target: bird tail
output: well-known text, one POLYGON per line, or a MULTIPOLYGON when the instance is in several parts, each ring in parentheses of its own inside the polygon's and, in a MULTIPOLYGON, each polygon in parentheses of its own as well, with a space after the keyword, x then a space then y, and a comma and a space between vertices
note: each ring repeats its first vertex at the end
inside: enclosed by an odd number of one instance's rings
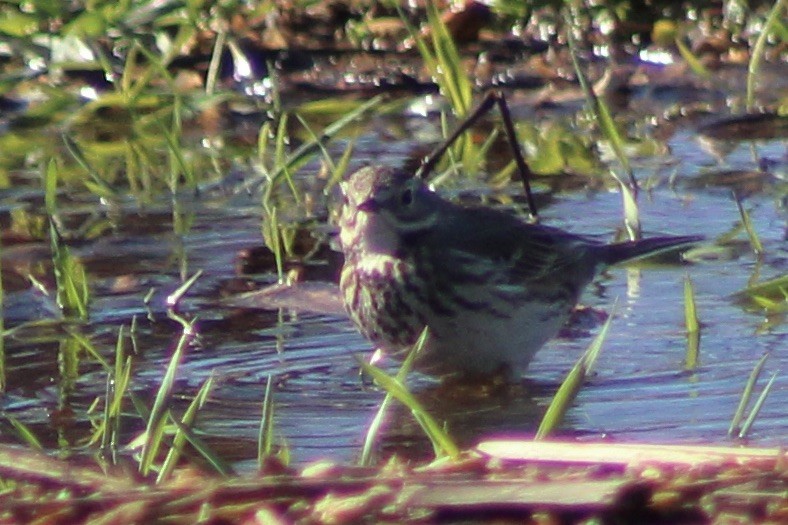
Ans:
POLYGON ((616 243, 599 247, 604 251, 602 258, 607 266, 641 259, 655 255, 668 252, 676 251, 693 246, 704 239, 699 236, 664 236, 624 242, 616 243))

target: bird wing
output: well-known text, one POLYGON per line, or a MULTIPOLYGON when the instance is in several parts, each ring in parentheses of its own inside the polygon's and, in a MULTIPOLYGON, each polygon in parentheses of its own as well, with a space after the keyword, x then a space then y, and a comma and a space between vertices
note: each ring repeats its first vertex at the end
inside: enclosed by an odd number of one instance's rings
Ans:
POLYGON ((533 281, 558 276, 566 272, 590 272, 589 279, 595 270, 587 263, 589 255, 596 243, 579 236, 548 226, 528 224, 514 216, 500 211, 478 208, 462 208, 458 213, 446 214, 448 218, 430 233, 436 237, 426 242, 434 242, 434 246, 444 246, 458 257, 482 266, 499 267, 503 263, 512 282, 533 281))

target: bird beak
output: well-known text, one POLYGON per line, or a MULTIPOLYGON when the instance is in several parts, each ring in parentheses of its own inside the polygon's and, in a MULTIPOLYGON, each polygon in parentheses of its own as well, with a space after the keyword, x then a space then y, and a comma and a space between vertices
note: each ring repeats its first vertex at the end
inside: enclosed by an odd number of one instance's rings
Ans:
POLYGON ((358 210, 369 213, 373 213, 379 210, 380 208, 379 204, 374 198, 370 198, 360 203, 357 207, 358 210))

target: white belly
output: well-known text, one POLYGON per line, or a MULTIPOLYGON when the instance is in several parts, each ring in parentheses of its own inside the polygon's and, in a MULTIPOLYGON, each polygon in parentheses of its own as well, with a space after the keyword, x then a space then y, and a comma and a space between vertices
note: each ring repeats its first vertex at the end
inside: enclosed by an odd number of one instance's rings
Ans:
POLYGON ((450 319, 433 320, 430 327, 436 337, 431 337, 422 355, 422 366, 428 370, 449 371, 461 371, 474 374, 488 374, 507 366, 514 371, 526 369, 537 351, 550 339, 556 335, 568 318, 569 309, 567 305, 547 305, 543 303, 528 303, 506 318, 496 317, 478 312, 463 312, 450 319), (485 319, 480 323, 479 316, 485 319))

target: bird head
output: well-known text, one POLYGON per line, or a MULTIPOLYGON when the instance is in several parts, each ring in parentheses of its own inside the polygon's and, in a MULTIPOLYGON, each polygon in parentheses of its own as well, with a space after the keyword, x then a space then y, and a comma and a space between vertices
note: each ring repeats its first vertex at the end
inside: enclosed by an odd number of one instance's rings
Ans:
POLYGON ((382 166, 367 166, 355 172, 345 181, 341 183, 344 199, 340 222, 340 239, 344 250, 362 247, 367 249, 392 253, 398 249, 403 238, 414 235, 431 227, 436 223, 440 198, 426 186, 422 180, 413 176, 406 172, 382 166))

